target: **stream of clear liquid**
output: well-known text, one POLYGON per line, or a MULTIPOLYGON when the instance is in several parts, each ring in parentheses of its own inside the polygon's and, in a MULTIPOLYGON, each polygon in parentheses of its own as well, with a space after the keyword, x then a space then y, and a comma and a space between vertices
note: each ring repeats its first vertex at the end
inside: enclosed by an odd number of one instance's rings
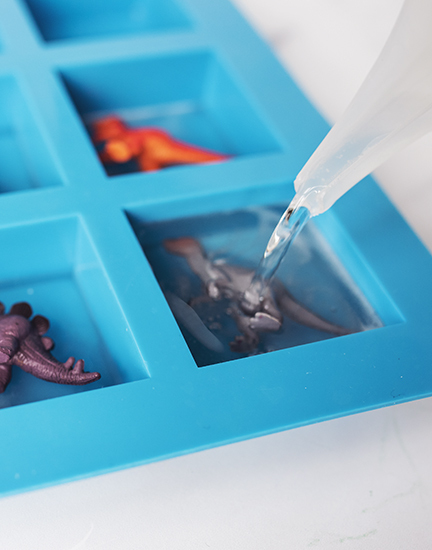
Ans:
POLYGON ((275 228, 269 240, 262 258, 254 275, 250 286, 245 292, 241 303, 241 307, 244 312, 249 314, 253 314, 259 310, 261 302, 269 287, 273 277, 286 253, 294 240, 311 216, 310 211, 304 207, 291 208, 291 204, 284 213, 275 228))

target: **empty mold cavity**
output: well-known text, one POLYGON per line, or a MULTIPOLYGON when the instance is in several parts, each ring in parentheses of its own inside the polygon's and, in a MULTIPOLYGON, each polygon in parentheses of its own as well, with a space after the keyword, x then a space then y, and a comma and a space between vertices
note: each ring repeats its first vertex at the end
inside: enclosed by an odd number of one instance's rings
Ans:
POLYGON ((68 39, 81 39, 118 36, 139 33, 154 33, 185 28, 189 27, 189 22, 184 12, 180 9, 175 0, 111 0, 107 2, 103 0, 25 0, 38 26, 43 37, 47 41, 54 41, 68 39))
POLYGON ((44 140, 25 100, 19 88, 14 80, 10 78, 2 78, 0 82, 0 192, 20 191, 33 188, 59 185, 61 181, 44 140))
MULTIPOLYGON (((279 145, 256 111, 242 92, 241 87, 234 82, 218 60, 210 52, 195 53, 148 58, 68 69, 62 72, 65 84, 82 119, 88 130, 92 135, 92 123, 107 116, 118 116, 128 125, 134 128, 143 127, 156 127, 169 132, 171 136, 187 143, 227 155, 238 156, 271 152, 279 149, 279 145)), ((137 166, 130 162, 113 166, 105 166, 109 175, 138 171, 137 166)))
POLYGON ((29 302, 35 315, 40 314, 49 319, 51 327, 46 334, 56 342, 52 353, 61 363, 71 356, 85 360, 85 370, 89 372, 98 371, 101 375, 101 380, 82 386, 60 385, 41 380, 13 365, 12 379, 4 393, 0 394, 0 408, 88 391, 104 387, 145 378, 147 373, 136 345, 84 227, 77 219, 73 218, 4 229, 0 230, 0 245, 6 261, 0 277, 0 299, 8 311, 15 302, 29 302))
MULTIPOLYGON (((260 333, 260 344, 252 351, 245 353, 231 351, 230 345, 241 332, 232 315, 233 307, 231 300, 213 301, 205 297, 203 281, 193 273, 183 257, 171 254, 164 247, 164 240, 191 237, 199 242, 214 267, 237 266, 251 270, 256 268, 272 231, 284 210, 283 206, 268 207, 263 206, 240 211, 166 221, 146 222, 145 213, 129 212, 129 220, 170 306, 187 344, 198 366, 202 366, 332 338, 334 334, 318 330, 292 321, 285 311, 282 327, 278 332, 260 333)), ((276 275, 296 301, 321 317, 354 333, 401 321, 397 308, 364 263, 349 246, 349 240, 339 247, 337 256, 324 236, 325 232, 310 222, 296 240, 276 275), (339 258, 349 258, 345 266, 339 258)))

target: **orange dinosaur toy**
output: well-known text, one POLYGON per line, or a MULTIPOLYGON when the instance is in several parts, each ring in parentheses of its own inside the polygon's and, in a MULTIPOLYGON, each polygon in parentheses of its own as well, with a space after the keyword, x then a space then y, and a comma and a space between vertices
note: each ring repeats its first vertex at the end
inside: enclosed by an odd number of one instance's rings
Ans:
POLYGON ((171 137, 166 131, 154 127, 142 128, 129 128, 120 118, 112 116, 97 120, 92 127, 94 144, 104 144, 100 156, 101 160, 104 164, 115 163, 124 163, 132 160, 136 161, 141 171, 155 171, 169 166, 223 161, 230 158, 226 155, 212 152, 205 149, 187 144, 171 137))

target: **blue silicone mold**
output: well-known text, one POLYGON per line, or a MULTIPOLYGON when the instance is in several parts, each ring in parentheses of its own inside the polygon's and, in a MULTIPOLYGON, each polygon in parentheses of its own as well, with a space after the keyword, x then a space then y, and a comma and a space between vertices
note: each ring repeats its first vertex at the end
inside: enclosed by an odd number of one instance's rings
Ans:
POLYGON ((142 0, 128 1, 4 0, 0 4, 0 244, 3 259, 0 274, 0 299, 8 308, 17 301, 29 301, 35 312, 50 318, 56 356, 63 361, 70 355, 85 359, 87 369, 100 371, 102 380, 84 387, 56 386, 14 368, 12 381, 0 398, 0 493, 6 494, 130 466, 330 418, 431 395, 432 379, 429 361, 430 349, 432 259, 370 177, 309 226, 279 274, 286 285, 305 303, 332 320, 354 327, 353 334, 336 338, 287 322, 282 342, 270 334, 269 353, 250 356, 208 354, 198 346, 167 303, 166 292, 177 292, 179 276, 188 281, 188 292, 199 295, 200 289, 179 258, 170 258, 161 245, 164 239, 188 235, 199 238, 211 256, 252 267, 257 264, 273 224, 293 195, 292 180, 329 128, 267 49, 226 0, 142 0), (226 162, 169 168, 143 174, 133 165, 104 168, 88 132, 93 120, 109 114, 116 114, 133 126, 158 125, 179 139, 230 155, 226 162))

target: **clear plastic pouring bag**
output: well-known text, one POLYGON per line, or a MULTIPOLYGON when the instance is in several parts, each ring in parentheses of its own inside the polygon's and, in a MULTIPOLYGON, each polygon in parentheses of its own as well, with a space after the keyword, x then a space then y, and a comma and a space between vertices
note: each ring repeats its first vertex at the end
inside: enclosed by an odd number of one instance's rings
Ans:
POLYGON ((374 66, 340 120, 335 124, 305 165, 294 182, 296 193, 290 208, 305 206, 312 216, 318 215, 332 206, 337 199, 391 156, 425 134, 432 130, 432 0, 406 0, 390 36, 374 66))

